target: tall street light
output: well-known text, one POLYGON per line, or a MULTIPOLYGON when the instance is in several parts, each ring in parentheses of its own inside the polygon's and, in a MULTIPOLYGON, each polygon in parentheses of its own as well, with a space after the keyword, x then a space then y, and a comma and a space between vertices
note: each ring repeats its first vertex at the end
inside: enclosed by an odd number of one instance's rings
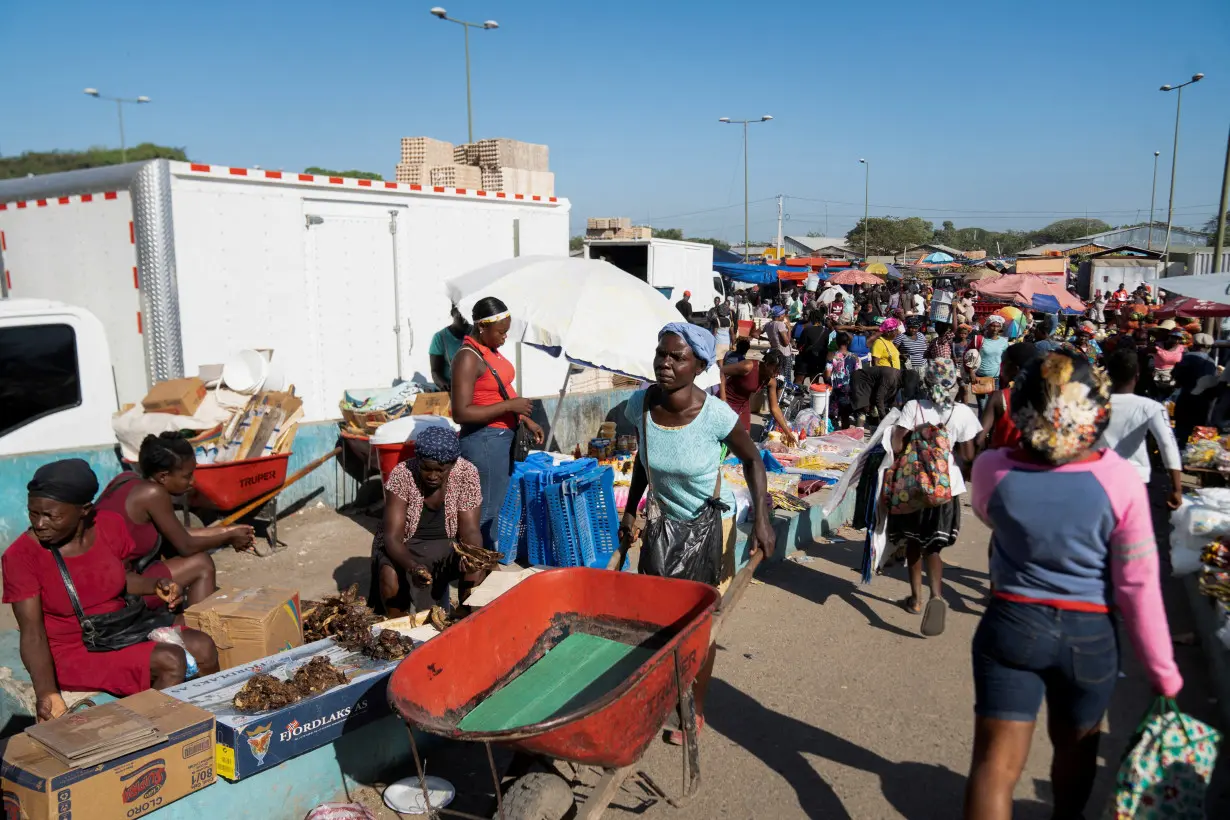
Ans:
POLYGON ((1178 91, 1177 97, 1174 142, 1172 154, 1172 167, 1170 183, 1167 230, 1165 242, 1163 276, 1169 264, 1169 248, 1172 228, 1175 181, 1175 176, 1177 165, 1177 157, 1182 93, 1182 89, 1203 79, 1204 74, 1196 72, 1188 82, 1173 86, 1168 84, 1160 87, 1161 92, 1178 91))
POLYGON ((123 116, 123 104, 143 104, 152 102, 148 96, 139 96, 135 98, 124 98, 101 95, 96 88, 85 88, 84 93, 95 98, 115 102, 117 107, 122 159, 123 163, 127 161, 123 116))
POLYGON ((868 222, 869 216, 869 162, 860 157, 859 163, 865 165, 865 204, 864 227, 864 264, 868 256, 868 234, 869 226, 868 222))
POLYGON ((499 24, 493 20, 488 20, 480 24, 448 17, 445 9, 440 7, 434 7, 429 12, 440 19, 462 25, 465 33, 465 54, 466 76, 467 106, 468 142, 473 143, 471 88, 471 80, 469 46, 469 28, 492 30, 499 28, 499 24))
POLYGON ((1157 171, 1158 165, 1159 151, 1154 151, 1153 183, 1152 185, 1150 215, 1149 222, 1147 245, 1147 250, 1151 250, 1152 244, 1152 235, 1154 215, 1154 208, 1156 192, 1157 171))
POLYGON ((756 120, 745 119, 737 120, 726 117, 719 118, 719 122, 727 124, 743 124, 743 135, 745 183, 744 198, 745 224, 744 261, 748 262, 749 228, 748 167, 748 135, 747 128, 749 123, 754 123, 770 121, 774 118, 767 114, 756 120))

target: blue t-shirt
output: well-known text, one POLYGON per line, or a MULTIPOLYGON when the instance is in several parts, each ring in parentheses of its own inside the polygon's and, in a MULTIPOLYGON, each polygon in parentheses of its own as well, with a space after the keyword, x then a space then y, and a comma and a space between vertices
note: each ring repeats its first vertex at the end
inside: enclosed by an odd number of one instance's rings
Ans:
POLYGON ((447 327, 438 331, 433 335, 429 347, 429 355, 439 355, 445 357, 445 365, 443 373, 446 379, 451 380, 451 365, 455 356, 462 346, 464 339, 464 333, 462 339, 458 337, 447 327))
POLYGON ((1009 345, 1009 340, 1001 336, 996 339, 984 338, 980 350, 981 360, 977 372, 978 376, 999 378, 1003 354, 1009 345))
MULTIPOLYGON (((681 428, 662 427, 649 418, 648 442, 642 426, 642 415, 646 391, 635 392, 628 400, 625 412, 627 420, 638 429, 641 455, 649 454, 649 463, 655 483, 653 491, 666 518, 681 521, 692 520, 700 514, 707 499, 712 497, 720 466, 722 443, 738 422, 738 416, 726 403, 711 395, 707 396, 704 407, 692 422, 681 428)), ((729 508, 722 517, 728 518, 734 516, 735 500, 730 487, 724 482, 721 488, 721 499, 729 508)))

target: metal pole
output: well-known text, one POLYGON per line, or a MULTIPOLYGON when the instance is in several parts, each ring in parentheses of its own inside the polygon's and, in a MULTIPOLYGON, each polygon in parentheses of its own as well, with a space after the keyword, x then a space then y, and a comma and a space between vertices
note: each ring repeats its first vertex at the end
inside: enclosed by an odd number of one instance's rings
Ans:
POLYGON ((749 178, 748 173, 748 122, 744 120, 743 127, 745 186, 744 206, 745 214, 745 227, 744 260, 746 264, 748 262, 749 254, 749 203, 748 182, 749 178))
POLYGON ((558 444, 559 440, 557 434, 557 426, 570 379, 572 374, 573 366, 569 363, 566 370, 565 378, 560 389, 556 407, 551 417, 548 437, 544 445, 544 449, 550 453, 552 444, 558 444))
POLYGON ((1228 200, 1230 200, 1230 135, 1228 135, 1225 168, 1223 174, 1220 205, 1212 266, 1212 273, 1221 272, 1222 268, 1221 261, 1225 246, 1226 225, 1228 200))
POLYGON ((784 258, 783 243, 783 196, 778 194, 777 243, 777 256, 780 260, 784 258))
POLYGON ((870 163, 865 161, 865 204, 864 227, 864 263, 868 256, 868 233, 869 227, 868 223, 869 215, 869 171, 870 163))
POLYGON ((465 53, 466 75, 467 105, 468 137, 468 143, 473 144, 472 114, 471 91, 471 77, 470 64, 469 41, 468 35, 470 26, 467 24, 463 24, 463 28, 465 33, 465 53))
POLYGON ((393 277, 393 305, 395 322, 393 328, 396 351, 396 374, 399 381, 404 380, 404 361, 401 331, 400 279, 398 261, 398 243, 397 239, 398 227, 398 210, 391 208, 388 212, 390 216, 389 230, 391 237, 391 241, 393 277))
POLYGON ((1152 234, 1154 218, 1154 209, 1156 193, 1156 185, 1158 164, 1159 152, 1155 151, 1154 156, 1153 182, 1152 184, 1150 214, 1147 245, 1147 250, 1151 250, 1152 246, 1152 234))
POLYGON ((1172 156, 1172 167, 1169 192, 1169 198, 1167 228, 1164 250, 1164 255, 1162 275, 1166 275, 1169 263, 1169 248, 1171 236, 1173 216, 1173 207, 1175 184, 1175 177, 1177 166, 1177 153, 1179 141, 1179 131, 1182 93, 1183 87, 1179 85, 1177 98, 1174 142, 1172 156))
POLYGON ((123 117, 122 100, 116 99, 121 146, 122 162, 126 164, 126 149, 123 117))

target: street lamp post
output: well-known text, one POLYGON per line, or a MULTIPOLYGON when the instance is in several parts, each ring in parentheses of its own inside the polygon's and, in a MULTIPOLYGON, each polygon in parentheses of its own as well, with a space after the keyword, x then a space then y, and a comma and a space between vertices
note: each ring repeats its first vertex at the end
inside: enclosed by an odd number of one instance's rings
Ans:
POLYGON ((471 88, 471 81, 469 47, 469 40, 468 35, 470 28, 476 28, 488 30, 498 29, 499 25, 495 20, 488 20, 482 23, 469 22, 449 17, 445 9, 440 7, 434 7, 429 12, 440 19, 462 25, 464 30, 467 104, 468 142, 473 143, 471 88))
POLYGON ((83 93, 98 99, 116 102, 120 136, 122 161, 127 163, 122 104, 143 104, 152 102, 148 96, 139 96, 135 98, 126 98, 103 96, 96 88, 86 88, 83 93))
POLYGON ((1169 264, 1169 250, 1173 218, 1173 208, 1175 184, 1175 176, 1177 165, 1177 157, 1182 93, 1182 89, 1203 79, 1204 74, 1196 72, 1188 82, 1173 86, 1168 84, 1160 87, 1162 92, 1178 91, 1176 109, 1174 141, 1172 156, 1172 167, 1170 183, 1167 229, 1164 252, 1164 259, 1163 276, 1169 264))
POLYGON ((744 257, 745 264, 748 260, 749 230, 749 197, 748 150, 748 134, 747 129, 749 123, 765 122, 773 119, 772 115, 764 115, 760 118, 753 120, 746 119, 737 121, 727 117, 720 118, 718 122, 729 124, 743 124, 744 170, 745 184, 744 196, 745 226, 744 257))
POLYGON ((1151 194, 1151 201, 1147 245, 1147 250, 1151 250, 1152 244, 1152 236, 1156 190, 1156 186, 1159 151, 1154 151, 1153 180, 1151 194))
POLYGON ((869 162, 860 157, 859 163, 865 165, 865 204, 864 227, 864 264, 868 256, 868 234, 869 226, 868 222, 869 216, 869 162))

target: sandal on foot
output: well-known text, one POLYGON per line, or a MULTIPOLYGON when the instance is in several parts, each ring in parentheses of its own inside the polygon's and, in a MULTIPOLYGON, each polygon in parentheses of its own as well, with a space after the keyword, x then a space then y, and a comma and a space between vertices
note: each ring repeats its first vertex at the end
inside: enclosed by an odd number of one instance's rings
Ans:
POLYGON ((899 602, 908 613, 916 615, 921 614, 923 610, 921 605, 912 594, 899 602))
POLYGON ((920 629, 921 634, 928 637, 933 637, 942 634, 945 628, 947 605, 941 598, 931 598, 925 608, 920 629))
MULTIPOLYGON (((665 740, 669 745, 680 746, 684 745, 685 735, 683 729, 673 729, 666 732, 665 740)), ((704 725, 704 717, 699 715, 696 719, 696 727, 698 737, 704 725)))

